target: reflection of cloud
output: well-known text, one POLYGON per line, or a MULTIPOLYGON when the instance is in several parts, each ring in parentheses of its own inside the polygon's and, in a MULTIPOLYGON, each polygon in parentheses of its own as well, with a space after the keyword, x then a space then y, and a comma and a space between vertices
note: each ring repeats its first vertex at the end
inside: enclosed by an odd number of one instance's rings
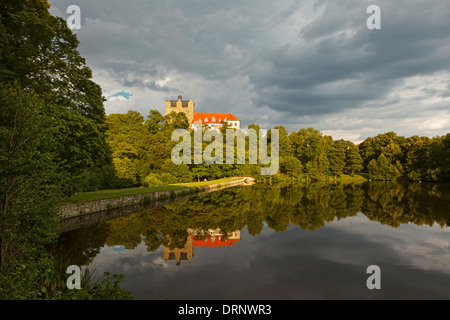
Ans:
POLYGON ((114 252, 118 252, 118 253, 122 252, 126 250, 125 247, 126 246, 121 245, 117 245, 119 246, 107 247, 110 249, 114 251, 114 252))
POLYGON ((123 288, 132 290, 137 299, 206 299, 210 298, 237 299, 288 299, 373 298, 372 293, 365 288, 366 275, 365 268, 373 263, 381 266, 383 289, 381 294, 388 298, 415 297, 426 294, 448 298, 448 293, 444 291, 448 282, 433 271, 449 274, 447 266, 450 262, 449 252, 450 228, 442 229, 438 226, 418 226, 409 224, 394 228, 370 220, 361 213, 356 216, 326 223, 324 227, 312 232, 303 231, 297 226, 290 225, 285 232, 275 232, 264 223, 263 231, 257 236, 250 236, 243 228, 239 246, 214 248, 196 248, 196 258, 177 266, 174 261, 163 261, 163 246, 153 252, 148 252, 143 242, 134 249, 117 253, 110 247, 104 247, 93 263, 100 269, 114 273, 124 273, 123 288), (417 283, 410 283, 410 276, 417 278, 417 283), (408 277, 404 272, 410 272, 408 277))
MULTIPOLYGON (((437 271, 450 274, 450 270, 448 267, 450 264, 450 228, 442 228, 436 223, 432 227, 426 226, 420 226, 413 224, 402 224, 397 229, 390 226, 380 225, 377 229, 372 226, 380 223, 376 221, 370 221, 367 217, 362 214, 358 214, 357 216, 334 222, 327 225, 328 229, 343 230, 348 233, 357 233, 372 243, 376 243, 392 250, 401 258, 408 261, 407 264, 414 268, 432 271, 437 271)), ((339 251, 339 255, 327 254, 326 259, 335 260, 341 263, 349 263, 352 258, 348 256, 344 256, 339 251)))
POLYGON ((157 256, 159 257, 154 258, 152 262, 156 265, 159 265, 165 268, 166 268, 170 265, 160 256, 157 256))

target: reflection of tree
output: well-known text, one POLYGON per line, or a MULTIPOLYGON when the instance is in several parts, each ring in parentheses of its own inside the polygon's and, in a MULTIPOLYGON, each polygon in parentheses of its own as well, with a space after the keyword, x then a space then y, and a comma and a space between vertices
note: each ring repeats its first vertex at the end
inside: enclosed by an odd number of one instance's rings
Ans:
POLYGON ((59 257, 59 261, 64 273, 67 266, 72 265, 76 265, 80 266, 85 265, 89 265, 95 257, 100 252, 100 248, 104 246, 108 235, 108 226, 104 222, 99 224, 83 228, 76 230, 70 231, 60 235, 58 242, 53 245, 50 249, 53 254, 59 257))
POLYGON ((412 223, 419 225, 432 225, 436 223, 442 226, 446 226, 450 225, 450 216, 446 207, 449 202, 450 198, 448 191, 449 186, 444 184, 426 184, 412 183, 404 184, 393 182, 373 182, 364 186, 366 196, 361 209, 368 218, 390 226, 397 227, 401 224, 412 223))
POLYGON ((127 249, 134 249, 140 244, 142 240, 141 235, 141 231, 143 231, 141 224, 137 223, 137 222, 132 214, 131 216, 121 217, 114 220, 114 223, 107 223, 110 227, 110 233, 105 244, 109 246, 122 245, 127 249))
POLYGON ((259 218, 256 214, 250 214, 248 220, 247 229, 250 235, 254 236, 258 234, 262 231, 264 224, 263 225, 263 220, 259 218))
POLYGON ((357 185, 352 184, 347 187, 344 190, 346 194, 347 198, 347 207, 349 216, 353 216, 360 212, 364 199, 364 190, 358 185, 357 185))
POLYGON ((369 219, 394 227, 407 223, 431 225, 435 222, 442 226, 450 225, 450 216, 447 208, 450 198, 449 185, 418 184, 403 184, 395 182, 368 182, 361 185, 347 184, 311 184, 305 185, 257 184, 249 188, 244 187, 229 188, 184 199, 106 222, 93 227, 85 228, 64 234, 58 246, 71 248, 66 253, 74 264, 85 264, 93 258, 105 243, 110 246, 122 245, 131 250, 144 241, 148 251, 155 251, 162 245, 172 248, 183 248, 188 238, 188 230, 208 230, 221 229, 225 239, 227 234, 246 227, 250 235, 257 235, 262 231, 264 224, 275 231, 285 231, 290 224, 298 226, 302 229, 312 231, 321 228, 328 222, 353 216, 360 212, 364 213, 369 219))
POLYGON ((182 248, 185 246, 187 239, 189 235, 186 229, 182 230, 175 230, 171 232, 172 233, 166 235, 164 245, 168 247, 169 249, 182 248))
POLYGON ((146 246, 148 251, 151 252, 156 251, 164 241, 165 239, 164 235, 161 230, 153 229, 148 229, 144 234, 144 242, 146 246))

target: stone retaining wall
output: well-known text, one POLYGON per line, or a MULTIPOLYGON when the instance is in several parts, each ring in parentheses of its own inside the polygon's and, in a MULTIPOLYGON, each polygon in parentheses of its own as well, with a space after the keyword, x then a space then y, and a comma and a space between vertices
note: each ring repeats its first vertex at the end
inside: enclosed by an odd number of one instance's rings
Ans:
POLYGON ((113 209, 119 208, 157 201, 176 197, 179 195, 184 195, 192 193, 207 191, 211 191, 232 186, 243 185, 253 182, 253 178, 243 178, 235 181, 219 183, 208 185, 191 188, 185 188, 141 194, 103 199, 90 201, 78 204, 67 205, 60 207, 60 215, 62 219, 66 219, 113 209))

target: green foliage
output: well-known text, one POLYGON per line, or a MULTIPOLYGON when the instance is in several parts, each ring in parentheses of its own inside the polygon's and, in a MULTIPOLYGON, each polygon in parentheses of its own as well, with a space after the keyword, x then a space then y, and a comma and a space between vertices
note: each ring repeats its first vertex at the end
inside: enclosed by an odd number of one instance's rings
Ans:
POLYGON ((164 128, 165 124, 165 120, 164 118, 158 110, 150 110, 150 111, 149 115, 145 121, 145 126, 150 133, 152 134, 156 134, 157 132, 161 132, 164 128))
POLYGON ((167 130, 172 131, 176 129, 188 129, 190 128, 190 124, 185 113, 172 111, 172 112, 164 117, 165 121, 165 127, 167 130))
POLYGON ((105 130, 103 100, 101 88, 91 80, 92 73, 77 50, 78 40, 68 27, 64 19, 50 15, 48 1, 34 0, 4 0, 0 6, 0 41, 2 45, 0 49, 0 83, 14 83, 28 92, 34 92, 48 105, 40 111, 50 122, 46 126, 53 128, 53 135, 49 140, 53 145, 53 161, 59 165, 56 171, 61 189, 67 194, 95 187, 104 187, 105 179, 102 174, 103 168, 111 163, 110 151, 104 137, 105 130), (91 182, 97 177, 101 183, 86 186, 86 179, 91 182))
POLYGON ((0 199, 0 297, 4 299, 48 299, 65 297, 59 280, 55 275, 54 259, 47 250, 47 246, 55 239, 59 221, 55 202, 59 197, 79 191, 104 187, 111 176, 111 154, 104 135, 105 131, 103 100, 100 87, 91 80, 92 74, 77 50, 78 40, 68 27, 64 19, 51 16, 48 10, 50 6, 46 0, 5 0, 0 3, 0 199))
POLYGON ((163 184, 159 179, 159 175, 154 173, 151 173, 145 177, 143 181, 144 185, 148 187, 155 187, 159 186, 163 184))
POLYGON ((388 180, 403 179, 415 181, 450 181, 449 176, 449 135, 431 138, 414 136, 407 138, 401 137, 392 132, 381 134, 375 137, 368 138, 358 146, 368 172, 372 173, 372 179, 381 180, 388 180), (375 166, 373 160, 377 160, 377 166, 375 166), (376 170, 378 174, 373 174, 376 170))
MULTIPOLYGON (((276 126, 280 134, 279 149, 280 163, 279 172, 291 179, 305 178, 310 181, 324 181, 332 177, 336 180, 346 174, 353 176, 364 171, 371 172, 371 180, 388 180, 405 179, 439 181, 449 180, 448 161, 447 150, 444 146, 448 141, 449 137, 426 138, 412 137, 407 139, 391 132, 368 138, 359 145, 342 139, 334 141, 331 137, 325 136, 319 131, 312 128, 301 129, 296 132, 289 133, 284 126, 276 126), (382 161, 375 166, 369 166, 370 160, 382 161)), ((175 165, 171 160, 171 150, 177 142, 170 141, 172 131, 176 128, 188 128, 188 124, 184 122, 185 114, 172 112, 164 117, 156 110, 151 110, 146 120, 138 113, 132 110, 123 115, 110 115, 107 120, 108 126, 108 141, 113 152, 113 160, 117 174, 121 181, 123 187, 135 186, 152 173, 152 185, 164 184, 168 181, 172 182, 183 182, 208 180, 237 175, 251 175, 259 178, 261 164, 249 164, 250 145, 248 135, 245 144, 245 164, 237 164, 237 144, 235 144, 234 164, 225 164, 226 138, 223 139, 224 163, 220 165, 214 164, 187 164, 175 165), (169 174, 177 179, 162 178, 162 174, 169 174)), ((250 124, 247 129, 254 129, 257 133, 261 130, 258 125, 250 124)), ((203 140, 202 151, 209 144, 203 140)), ((193 147, 193 135, 191 131, 191 142, 193 147)), ((221 128, 222 135, 226 133, 224 128, 221 128)), ((192 161, 195 155, 191 152, 192 161)), ((258 153, 258 145, 254 146, 258 153)))
MULTIPOLYGON (((329 153, 330 173, 332 174, 336 177, 341 175, 343 172, 346 165, 346 158, 345 141, 341 139, 342 140, 333 141, 332 144, 332 148, 330 154, 329 153)), ((348 166, 348 162, 347 160, 347 164, 348 166)))
MULTIPOLYGON (((114 274, 112 275, 108 272, 104 272, 103 278, 92 283, 89 282, 81 286, 81 289, 65 290, 64 294, 68 298, 72 300, 132 300, 133 298, 132 294, 128 291, 119 287, 125 276, 121 274, 114 274)), ((63 298, 67 298, 64 295, 63 298)))
POLYGON ((281 157, 280 160, 280 171, 281 173, 285 173, 289 176, 293 177, 298 178, 302 173, 303 166, 300 160, 293 156, 288 156, 286 157, 281 157))
POLYGON ((189 168, 186 164, 182 163, 178 165, 175 165, 171 159, 167 159, 164 163, 161 168, 163 172, 169 173, 174 177, 176 181, 174 182, 191 182, 193 178, 192 174, 189 168))
POLYGON ((357 145, 356 147, 353 143, 349 143, 347 147, 345 158, 346 157, 345 173, 349 173, 353 174, 356 172, 360 172, 363 168, 363 161, 361 157, 357 145))
POLYGON ((55 227, 56 214, 49 204, 53 196, 57 195, 58 187, 54 184, 56 167, 53 162, 52 146, 52 128, 48 126, 50 120, 42 114, 42 109, 46 107, 45 103, 34 94, 25 92, 17 85, 0 85, 0 230, 1 252, 1 264, 6 267, 12 258, 27 250, 31 243, 40 246, 51 238, 50 228, 55 227))

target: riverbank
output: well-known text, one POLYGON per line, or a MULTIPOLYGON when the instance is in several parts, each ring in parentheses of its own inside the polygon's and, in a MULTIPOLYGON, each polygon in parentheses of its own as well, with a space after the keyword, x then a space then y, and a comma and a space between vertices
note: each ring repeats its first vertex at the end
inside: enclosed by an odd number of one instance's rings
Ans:
POLYGON ((100 212, 123 207, 175 198, 178 196, 201 192, 214 190, 226 187, 241 185, 245 185, 253 182, 253 178, 249 177, 232 177, 209 181, 175 184, 166 186, 147 188, 143 187, 139 188, 115 189, 79 193, 69 198, 63 200, 59 211, 61 219, 66 219, 93 213, 100 212))

